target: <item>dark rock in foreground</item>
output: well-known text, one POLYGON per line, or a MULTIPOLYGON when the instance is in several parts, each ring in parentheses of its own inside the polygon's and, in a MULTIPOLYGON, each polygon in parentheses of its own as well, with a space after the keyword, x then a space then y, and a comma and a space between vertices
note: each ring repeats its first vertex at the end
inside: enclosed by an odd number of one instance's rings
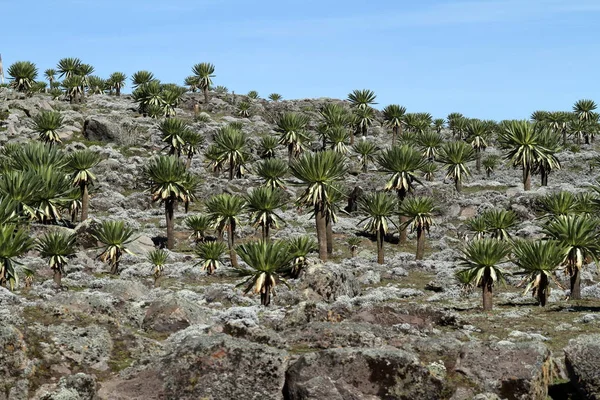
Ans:
POLYGON ((455 367, 456 371, 463 374, 480 388, 485 391, 497 393, 502 398, 510 400, 546 400, 548 393, 548 385, 551 379, 552 370, 551 353, 545 346, 539 343, 522 343, 500 342, 495 344, 485 343, 470 343, 464 346, 455 367))
POLYGON ((348 348, 328 350, 304 355, 288 369, 284 393, 287 400, 335 400, 358 399, 436 400, 443 397, 444 384, 425 367, 420 364, 418 359, 414 354, 394 348, 367 349, 348 348))
POLYGON ((193 326, 168 338, 166 354, 161 361, 161 368, 165 386, 165 395, 167 399, 192 400, 207 398, 212 399, 240 399, 281 400, 288 358, 287 353, 269 346, 253 343, 243 339, 233 338, 225 334, 207 335, 193 326))
POLYGON ((568 373, 572 382, 580 393, 586 399, 596 400, 600 398, 600 334, 593 335, 583 335, 571 340, 565 350, 565 361, 568 373))

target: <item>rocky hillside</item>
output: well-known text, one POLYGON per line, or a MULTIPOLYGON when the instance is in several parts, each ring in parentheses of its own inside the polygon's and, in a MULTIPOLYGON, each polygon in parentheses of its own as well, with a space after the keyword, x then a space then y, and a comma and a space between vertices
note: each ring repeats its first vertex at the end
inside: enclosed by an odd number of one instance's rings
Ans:
MULTIPOLYGON (((544 309, 519 285, 523 279, 514 263, 506 263, 507 283, 493 286, 494 311, 481 311, 481 289, 469 290, 455 278, 467 232, 466 221, 491 209, 513 210, 519 222, 508 230, 512 238, 537 239, 543 237, 538 200, 546 194, 561 191, 579 193, 596 183, 598 172, 589 166, 597 156, 594 145, 584 145, 557 153, 562 169, 551 172, 548 186, 541 187, 535 175, 531 191, 524 191, 520 171, 501 164, 489 175, 473 171, 459 194, 442 167, 415 189, 415 194, 432 196, 436 205, 422 260, 415 261, 416 234, 409 231, 407 243, 398 244, 397 234, 386 237, 384 264, 378 264, 375 236, 364 232, 361 211, 343 212, 347 199, 341 198, 337 221, 333 225, 333 253, 325 264, 312 252, 300 276, 277 285, 270 306, 262 306, 260 296, 237 285, 243 281, 227 257, 211 276, 201 268, 182 203, 175 210, 175 244, 158 279, 147 254, 166 243, 165 208, 153 200, 142 171, 154 155, 166 153, 157 120, 139 115, 131 96, 92 95, 82 104, 70 104, 42 94, 27 96, 0 88, 0 111, 9 110, 0 127, 0 145, 38 141, 31 120, 43 110, 60 111, 64 121, 59 133, 61 151, 92 150, 103 159, 93 170, 97 180, 91 189, 89 218, 81 223, 68 223, 68 209, 61 224, 29 223, 27 230, 33 238, 56 229, 77 235, 76 253, 67 261, 61 287, 57 287, 47 260, 34 248, 17 260, 34 273, 32 282, 13 289, 0 286, 0 400, 43 399, 47 400, 256 399, 316 400, 401 399, 600 399, 600 286, 594 261, 582 268, 580 300, 568 299, 569 277, 562 272, 555 274, 562 287, 554 285, 544 309), (136 232, 128 247, 132 254, 123 254, 118 276, 98 257, 102 250, 91 233, 103 220, 123 221, 136 232)), ((201 94, 187 93, 175 112, 205 139, 188 170, 200 180, 195 200, 189 206, 188 215, 205 214, 204 201, 219 193, 246 195, 263 182, 255 173, 261 136, 275 134, 277 115, 290 110, 309 116, 309 130, 315 132, 320 121, 319 110, 326 104, 344 102, 328 99, 271 102, 214 92, 206 105, 201 94), (229 181, 226 170, 214 172, 205 156, 217 130, 236 121, 242 129, 248 136, 251 158, 244 176, 229 181), (249 117, 239 116, 241 102, 250 103, 249 117)), ((284 222, 270 233, 275 240, 305 235, 315 238, 315 223, 310 211, 293 203, 306 188, 289 175, 285 177, 286 204, 277 212, 284 222)), ((390 177, 373 163, 363 173, 358 158, 349 153, 349 172, 341 182, 348 193, 358 186, 364 194, 383 189, 390 177)), ((381 148, 390 146, 391 136, 378 110, 366 138, 381 148)), ((237 244, 258 240, 261 234, 243 213, 236 234, 237 244)), ((492 139, 484 154, 503 154, 492 139)), ((287 147, 278 145, 275 157, 287 160, 287 147)), ((452 133, 445 128, 442 133, 448 141, 452 133)), ((311 145, 319 150, 318 138, 311 145)))

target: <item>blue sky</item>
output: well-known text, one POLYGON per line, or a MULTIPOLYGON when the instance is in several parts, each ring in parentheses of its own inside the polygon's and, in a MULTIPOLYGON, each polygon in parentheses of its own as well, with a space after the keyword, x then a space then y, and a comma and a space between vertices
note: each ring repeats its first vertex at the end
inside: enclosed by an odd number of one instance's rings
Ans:
POLYGON ((411 112, 428 111, 438 118, 456 110, 470 117, 491 119, 526 118, 536 109, 553 110, 569 109, 579 98, 592 98, 599 102, 600 82, 597 71, 600 64, 600 0, 475 0, 471 1, 313 0, 97 0, 34 0, 27 3, 1 0, 3 20, 1 29, 3 40, 0 47, 5 69, 16 60, 34 61, 41 71, 54 66, 61 57, 78 57, 96 67, 96 74, 105 77, 117 70, 130 75, 139 69, 148 69, 164 82, 182 83, 195 63, 206 61, 216 65, 215 82, 239 93, 257 90, 263 98, 275 91, 287 98, 344 97, 353 89, 369 88, 377 92, 379 107, 392 103, 404 105, 411 112))

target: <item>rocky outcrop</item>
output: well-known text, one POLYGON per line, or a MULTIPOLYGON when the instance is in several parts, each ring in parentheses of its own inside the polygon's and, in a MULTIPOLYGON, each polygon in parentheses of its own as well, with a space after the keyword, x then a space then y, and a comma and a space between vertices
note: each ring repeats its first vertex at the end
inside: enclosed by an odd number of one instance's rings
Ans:
POLYGON ((0 286, 0 306, 5 306, 17 304, 21 301, 19 297, 11 292, 6 288, 2 286, 0 286))
POLYGON ((286 375, 285 398, 289 400, 309 400, 384 399, 412 400, 416 399, 429 400, 440 399, 444 388, 443 382, 420 364, 419 360, 414 354, 392 347, 376 349, 360 349, 352 348, 328 350, 304 355, 290 367, 286 375))
POLYGON ((162 384, 162 380, 160 375, 156 368, 148 368, 150 369, 140 371, 137 373, 126 377, 122 376, 114 376, 110 379, 101 383, 98 393, 99 400, 165 400, 162 384))
POLYGON ((330 263, 324 264, 318 263, 307 268, 302 277, 298 289, 307 300, 323 300, 329 302, 335 301, 341 296, 355 297, 360 294, 361 290, 359 281, 355 278, 354 274, 341 266, 330 263))
POLYGON ((103 371, 108 370, 108 361, 110 357, 113 346, 113 342, 110 334, 105 327, 91 325, 86 327, 81 327, 73 328, 65 324, 49 326, 44 333, 50 341, 45 349, 49 356, 56 354, 60 354, 60 359, 76 365, 87 367, 97 370, 103 371))
POLYGON ((551 353, 545 346, 539 343, 515 343, 505 341, 496 343, 468 343, 461 351, 455 367, 455 371, 462 374, 479 387, 480 391, 497 393, 500 397, 510 400, 546 400, 548 393, 548 385, 551 379, 552 370, 551 353))
POLYGON ((288 359, 287 352, 266 345, 253 343, 243 339, 233 338, 224 334, 206 335, 203 326, 198 329, 194 326, 172 336, 167 341, 166 354, 161 360, 161 368, 166 398, 183 400, 210 399, 238 399, 283 400, 282 391, 288 359))
POLYGON ((0 325, 0 400, 24 400, 28 398, 28 377, 34 373, 34 367, 27 356, 27 347, 21 331, 11 325, 0 325))
POLYGON ((80 223, 76 226, 74 230, 76 235, 77 244, 81 246, 85 249, 95 248, 98 247, 98 241, 93 235, 94 230, 100 225, 99 221, 93 218, 88 218, 88 219, 80 223))
POLYGON ((600 399, 600 334, 583 335, 571 340, 565 350, 565 363, 571 381, 575 386, 583 398, 595 400, 600 399))
POLYGON ((103 117, 95 116, 96 117, 91 117, 85 120, 83 132, 85 138, 91 141, 116 141, 120 133, 120 129, 118 124, 103 117))
MULTIPOLYGON (((362 236, 361 213, 341 213, 333 226, 334 252, 329 263, 321 263, 313 253, 302 276, 278 287, 270 307, 260 306, 258 296, 244 295, 239 278, 228 262, 210 277, 197 266, 182 204, 175 211, 177 246, 169 254, 163 277, 154 283, 147 253, 162 243, 166 229, 163 207, 153 202, 141 172, 151 156, 165 153, 157 119, 140 116, 131 96, 89 95, 85 105, 51 100, 47 94, 26 95, 0 88, 0 97, 7 99, 0 108, 10 112, 0 129, 0 144, 37 140, 30 121, 41 109, 59 111, 64 119, 61 149, 68 153, 87 148, 103 159, 93 170, 98 179, 90 193, 90 216, 86 222, 59 229, 77 236, 76 254, 69 258, 61 290, 54 285, 48 262, 35 249, 17 260, 35 273, 31 287, 19 287, 13 292, 0 286, 0 400, 37 398, 81 400, 94 397, 94 376, 100 388, 96 396, 101 400, 228 399, 282 399, 286 370, 291 363, 285 397, 366 400, 403 398, 467 400, 535 399, 544 397, 550 370, 549 353, 539 341, 559 352, 560 337, 600 327, 600 318, 590 308, 564 305, 565 291, 554 288, 551 301, 561 312, 539 313, 533 300, 512 290, 495 293, 501 309, 490 315, 480 314, 478 293, 470 295, 454 277, 468 219, 492 208, 513 209, 521 219, 511 235, 536 240, 544 236, 535 212, 539 196, 560 190, 578 193, 596 181, 599 171, 587 171, 587 164, 598 156, 590 145, 577 152, 567 149, 557 154, 563 166, 551 174, 549 186, 523 191, 518 172, 502 163, 491 178, 475 172, 460 195, 438 170, 433 181, 415 187, 415 195, 433 195, 439 209, 428 237, 428 255, 417 263, 408 248, 386 243, 386 265, 376 264, 374 237, 362 236), (101 250, 91 232, 103 219, 122 220, 135 230, 135 239, 127 247, 136 254, 123 256, 121 276, 108 275, 108 266, 97 258, 101 250), (346 239, 357 235, 362 240, 353 258, 346 239)), ((282 111, 301 112, 310 117, 309 131, 316 130, 322 105, 345 103, 331 99, 294 100, 275 102, 213 92, 207 105, 201 93, 184 94, 176 114, 204 139, 188 170, 201 179, 191 212, 204 214, 201 200, 222 192, 246 195, 262 183, 255 170, 262 135, 275 135, 275 120, 282 111), (227 181, 226 171, 210 171, 205 153, 217 129, 230 123, 240 123, 252 155, 244 178, 227 181), (252 103, 252 117, 240 118, 237 107, 242 100, 252 103)), ((549 394, 557 400, 556 390, 571 391, 571 383, 587 398, 598 398, 598 337, 576 338, 566 350, 566 370, 573 382, 552 385, 549 394)), ((285 239, 300 235, 314 236, 314 220, 291 205, 303 189, 291 183, 284 191, 290 205, 278 211, 285 223, 273 232, 274 238, 285 239)), ((389 177, 374 168, 360 173, 355 158, 347 159, 351 173, 344 177, 344 186, 371 192, 381 189, 389 177)), ((600 298, 595 266, 592 262, 582 273, 582 297, 600 298)), ((389 145, 391 137, 376 122, 366 139, 382 149, 389 145)), ((260 233, 245 223, 237 230, 241 242, 255 239, 260 233)), ((57 226, 30 224, 32 238, 57 226)), ((360 191, 356 189, 349 199, 348 210, 355 210, 360 191)), ((285 145, 275 148, 277 158, 286 158, 285 145)), ((501 155, 503 151, 491 145, 484 154, 501 155)), ((451 138, 448 130, 442 131, 445 140, 451 138)), ((512 275, 509 285, 520 281, 512 275)))
POLYGON ((173 333, 186 328, 193 324, 213 324, 209 313, 197 305, 197 301, 195 301, 182 291, 176 295, 170 294, 158 298, 152 302, 146 311, 142 324, 143 329, 160 333, 173 333))
POLYGON ((97 400, 97 386, 95 377, 81 373, 78 374, 67 376, 60 379, 57 390, 51 393, 46 394, 40 397, 40 400, 97 400))

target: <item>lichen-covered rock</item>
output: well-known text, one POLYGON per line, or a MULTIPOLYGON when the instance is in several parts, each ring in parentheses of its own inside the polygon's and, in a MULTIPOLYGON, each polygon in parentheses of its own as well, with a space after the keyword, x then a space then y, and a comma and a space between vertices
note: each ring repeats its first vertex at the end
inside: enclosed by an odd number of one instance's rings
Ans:
POLYGON ((292 400, 351 399, 361 399, 436 400, 441 398, 444 387, 443 382, 432 374, 428 369, 420 364, 419 360, 414 354, 395 348, 361 349, 348 348, 344 349, 333 349, 304 355, 288 369, 284 391, 286 399, 292 400))
POLYGON ((166 400, 163 391, 163 383, 159 373, 158 368, 156 366, 133 373, 114 375, 109 379, 101 382, 98 392, 98 396, 99 400, 166 400))
POLYGON ((0 390, 0 400, 10 399, 11 400, 24 400, 28 398, 27 386, 28 388, 27 379, 33 374, 33 366, 27 356, 27 348, 21 331, 11 325, 0 325, 0 390))
POLYGON ((60 358, 80 366, 89 367, 100 371, 108 370, 108 362, 113 346, 113 342, 110 334, 104 327, 92 325, 85 327, 78 327, 74 328, 65 324, 49 326, 45 333, 49 341, 53 342, 53 348, 48 348, 48 354, 60 354, 60 358))
POLYGON ((114 141, 119 137, 120 129, 116 123, 105 118, 96 116, 86 119, 84 123, 84 136, 91 141, 114 141))
POLYGON ((5 306, 18 304, 21 301, 19 297, 6 288, 2 286, 0 286, 0 306, 5 306))
POLYGON ((359 295, 361 290, 359 281, 355 278, 354 274, 341 266, 330 263, 325 264, 317 264, 309 266, 302 277, 298 290, 301 291, 307 300, 324 300, 328 302, 335 301, 338 297, 343 296, 353 297, 359 295))
POLYGON ((161 368, 166 398, 183 400, 216 399, 281 400, 288 358, 286 352, 266 345, 253 343, 243 339, 233 338, 224 334, 207 335, 203 329, 198 330, 193 326, 172 336, 167 340, 166 354, 161 360, 161 368))
POLYGON ((62 377, 59 382, 57 390, 51 393, 48 393, 40 397, 40 400, 97 400, 97 386, 95 377, 81 373, 78 374, 62 377))
POLYGON ((551 354, 548 348, 540 343, 514 343, 506 341, 495 343, 471 342, 465 345, 461 351, 455 366, 455 371, 462 374, 479 387, 480 391, 497 393, 500 397, 512 400, 546 400, 548 393, 548 385, 551 379, 552 369, 551 354))
POLYGON ((93 218, 88 218, 88 219, 78 224, 75 228, 75 232, 77 240, 77 244, 81 246, 85 249, 94 248, 98 247, 98 241, 92 234, 96 228, 100 225, 99 221, 93 218))
POLYGON ((193 324, 212 324, 211 315, 209 311, 199 306, 197 301, 193 296, 193 292, 185 291, 181 291, 175 294, 169 294, 158 297, 155 301, 151 303, 147 310, 142 323, 142 328, 148 331, 154 331, 160 333, 173 333, 186 328, 193 324))
POLYGON ((569 341, 569 345, 564 349, 565 353, 565 362, 568 373, 572 382, 584 398, 595 400, 600 399, 600 334, 594 334, 592 335, 583 335, 569 341))

